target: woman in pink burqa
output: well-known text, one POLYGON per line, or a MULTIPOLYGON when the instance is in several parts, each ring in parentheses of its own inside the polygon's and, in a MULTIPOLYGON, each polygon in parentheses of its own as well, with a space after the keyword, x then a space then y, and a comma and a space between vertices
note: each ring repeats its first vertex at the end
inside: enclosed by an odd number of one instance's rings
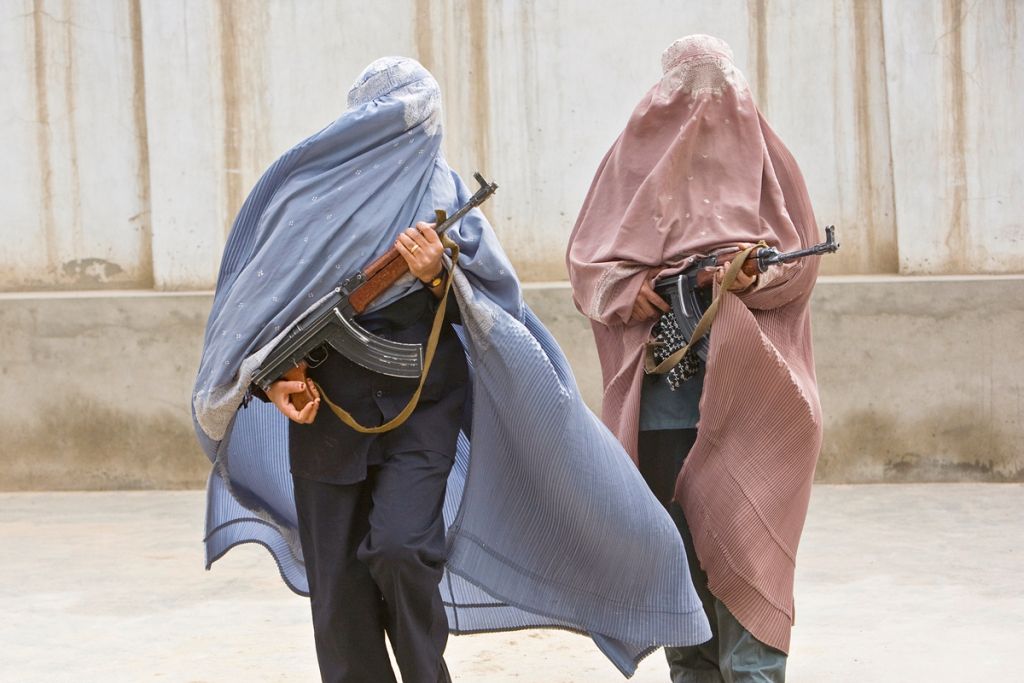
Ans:
POLYGON ((652 290, 653 281, 679 272, 695 259, 722 248, 763 243, 787 252, 817 243, 818 232, 803 178, 792 156, 760 113, 726 43, 707 36, 690 36, 676 41, 662 56, 664 75, 642 100, 599 167, 570 240, 567 260, 577 307, 591 319, 603 372, 603 419, 631 453, 655 494, 671 508, 694 566, 692 574, 714 633, 704 645, 666 649, 673 681, 783 681, 794 615, 793 584, 796 552, 806 513, 821 436, 821 420, 811 344, 809 300, 817 274, 817 257, 771 267, 759 276, 741 276, 722 292, 720 271, 709 295, 722 297, 710 334, 707 361, 688 380, 670 384, 664 375, 644 374, 645 345, 669 305, 652 290))

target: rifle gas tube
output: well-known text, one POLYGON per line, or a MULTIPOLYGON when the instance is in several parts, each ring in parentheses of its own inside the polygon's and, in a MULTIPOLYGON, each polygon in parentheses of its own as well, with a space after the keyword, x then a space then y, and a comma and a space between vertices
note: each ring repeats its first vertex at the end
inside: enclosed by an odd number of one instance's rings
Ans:
MULTIPOLYGON (((836 252, 840 245, 835 239, 835 228, 831 225, 825 228, 826 240, 810 247, 789 252, 780 252, 774 247, 760 247, 754 249, 743 265, 742 271, 751 276, 765 272, 771 265, 783 263, 810 256, 822 255, 836 252)), ((710 285, 714 274, 707 269, 728 264, 736 254, 743 250, 738 247, 729 247, 716 252, 695 262, 688 267, 686 272, 693 274, 695 285, 702 287, 710 285)))

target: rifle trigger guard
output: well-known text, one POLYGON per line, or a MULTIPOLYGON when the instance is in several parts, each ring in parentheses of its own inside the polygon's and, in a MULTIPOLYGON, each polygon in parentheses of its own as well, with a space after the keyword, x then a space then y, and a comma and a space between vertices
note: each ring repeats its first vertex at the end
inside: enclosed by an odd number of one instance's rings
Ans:
POLYGON ((312 350, 307 354, 305 359, 308 367, 311 368, 315 368, 322 364, 327 359, 328 351, 323 345, 312 350), (316 351, 320 351, 322 355, 319 357, 315 357, 314 354, 316 351))

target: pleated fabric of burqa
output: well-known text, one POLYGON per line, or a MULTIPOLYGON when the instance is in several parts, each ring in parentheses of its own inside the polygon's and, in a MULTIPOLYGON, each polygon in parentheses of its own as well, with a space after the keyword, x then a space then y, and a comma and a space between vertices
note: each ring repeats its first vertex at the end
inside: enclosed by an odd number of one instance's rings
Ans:
MULTIPOLYGON (((720 248, 762 242, 786 252, 816 244, 819 234, 804 180, 793 157, 759 111, 726 43, 710 36, 690 36, 675 42, 663 55, 663 76, 636 106, 625 128, 601 162, 570 239, 567 261, 577 307, 591 319, 604 379, 603 419, 636 459, 644 347, 654 323, 629 320, 641 283, 680 272, 691 262, 720 248)), ((677 481, 676 499, 683 508, 710 591, 762 642, 788 652, 793 621, 793 584, 796 553, 806 514, 821 438, 821 414, 811 345, 810 296, 817 277, 818 257, 770 267, 748 292, 725 292, 711 331, 697 437, 677 481)))

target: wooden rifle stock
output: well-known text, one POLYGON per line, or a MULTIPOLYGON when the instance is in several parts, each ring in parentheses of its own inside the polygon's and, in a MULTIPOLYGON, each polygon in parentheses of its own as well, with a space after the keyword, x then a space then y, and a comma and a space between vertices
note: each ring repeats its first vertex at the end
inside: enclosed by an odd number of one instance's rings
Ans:
MULTIPOLYGON (((364 312, 371 303, 409 271, 408 265, 395 246, 365 267, 360 274, 364 280, 348 295, 348 302, 357 314, 364 312)), ((495 192, 498 186, 485 180, 480 173, 474 173, 474 177, 480 186, 468 202, 457 210, 453 215, 449 216, 442 210, 435 210, 436 219, 434 230, 441 235, 471 210, 479 206, 495 192)))
POLYGON ((367 266, 364 270, 366 281, 350 295, 349 302, 357 314, 364 312, 371 302, 390 287, 409 271, 408 265, 396 248, 392 247, 391 249, 367 266))
MULTIPOLYGON (((760 271, 756 257, 756 250, 744 263, 741 269, 743 273, 749 276, 756 276, 760 271)), ((716 271, 713 269, 706 269, 697 273, 697 286, 701 287, 712 286, 716 271)), ((732 260, 732 258, 719 260, 718 265, 726 269, 732 260)))

